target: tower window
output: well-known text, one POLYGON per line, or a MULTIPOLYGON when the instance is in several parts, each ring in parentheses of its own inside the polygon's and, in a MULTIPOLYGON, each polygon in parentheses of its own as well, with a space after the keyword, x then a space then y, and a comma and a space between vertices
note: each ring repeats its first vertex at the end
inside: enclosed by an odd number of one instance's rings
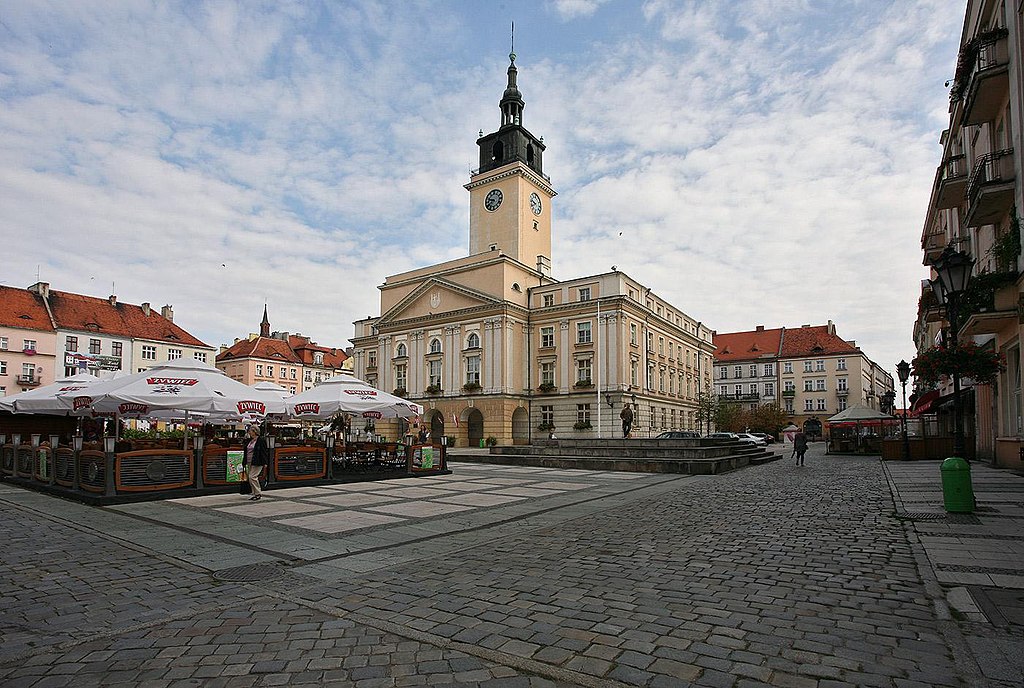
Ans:
POLYGON ((534 163, 534 149, 531 143, 527 146, 526 153, 527 162, 531 167, 534 163))
POLYGON ((492 161, 502 161, 504 158, 504 154, 503 145, 501 141, 496 141, 492 148, 492 161))

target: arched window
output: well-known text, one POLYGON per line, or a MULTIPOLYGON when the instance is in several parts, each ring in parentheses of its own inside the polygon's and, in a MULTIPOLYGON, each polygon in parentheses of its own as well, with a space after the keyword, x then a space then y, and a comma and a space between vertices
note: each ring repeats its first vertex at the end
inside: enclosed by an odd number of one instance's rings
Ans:
POLYGON ((471 349, 480 348, 480 340, 478 334, 472 333, 467 338, 466 348, 471 349))
POLYGON ((529 166, 533 166, 535 157, 534 153, 534 149, 532 144, 528 144, 526 151, 527 162, 529 166))
POLYGON ((439 339, 434 339, 430 341, 429 353, 433 354, 437 354, 441 353, 441 343, 439 339))
POLYGON ((396 357, 407 357, 407 346, 403 343, 399 343, 396 348, 396 357))
POLYGON ((492 148, 492 160, 498 162, 502 161, 504 157, 503 143, 500 141, 496 141, 492 148))

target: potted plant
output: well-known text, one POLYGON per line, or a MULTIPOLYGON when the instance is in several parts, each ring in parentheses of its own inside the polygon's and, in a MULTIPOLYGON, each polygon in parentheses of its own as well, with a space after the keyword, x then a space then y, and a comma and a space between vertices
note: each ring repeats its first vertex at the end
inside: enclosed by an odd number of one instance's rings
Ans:
POLYGON ((406 397, 407 390, 403 387, 397 387, 392 392, 394 396, 401 397, 406 397))
POLYGON ((555 429, 554 423, 548 423, 542 422, 536 427, 540 431, 550 431, 555 429))
POLYGON ((437 395, 441 393, 441 387, 438 385, 428 385, 425 390, 426 395, 437 395))
POLYGON ((936 384, 944 377, 951 377, 956 373, 962 378, 970 378, 979 384, 991 384, 1005 368, 1005 360, 998 352, 980 348, 972 342, 960 343, 955 347, 944 345, 935 346, 924 350, 912 361, 914 376, 921 382, 930 385, 936 384))
POLYGON ((538 390, 542 393, 551 393, 557 389, 556 384, 548 382, 544 382, 538 386, 538 390))
POLYGON ((487 437, 486 442, 487 446, 491 447, 496 446, 497 442, 497 441, 496 437, 492 436, 488 436, 490 437, 487 437))
POLYGON ((452 447, 454 447, 456 443, 456 437, 453 435, 448 435, 447 438, 447 446, 452 447))
POLYGON ((577 421, 579 422, 574 423, 573 428, 578 431, 588 430, 592 429, 592 424, 588 421, 581 422, 577 421))
POLYGON ((574 385, 575 388, 585 388, 593 386, 591 378, 585 378, 577 381, 574 385))
POLYGON ((470 393, 474 393, 479 392, 482 388, 480 384, 476 382, 467 382, 462 388, 464 392, 470 393))

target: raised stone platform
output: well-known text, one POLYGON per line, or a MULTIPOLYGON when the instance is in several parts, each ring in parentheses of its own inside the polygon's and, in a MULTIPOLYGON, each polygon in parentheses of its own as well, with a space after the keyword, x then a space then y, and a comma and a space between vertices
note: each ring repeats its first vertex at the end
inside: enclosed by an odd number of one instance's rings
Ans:
POLYGON ((760 448, 744 443, 704 439, 668 440, 608 438, 610 439, 552 440, 540 440, 530 445, 492 447, 488 453, 472 452, 461 453, 455 448, 449 450, 451 459, 456 461, 508 465, 634 472, 673 473, 696 475, 711 475, 776 460, 782 457, 769 449, 760 448))

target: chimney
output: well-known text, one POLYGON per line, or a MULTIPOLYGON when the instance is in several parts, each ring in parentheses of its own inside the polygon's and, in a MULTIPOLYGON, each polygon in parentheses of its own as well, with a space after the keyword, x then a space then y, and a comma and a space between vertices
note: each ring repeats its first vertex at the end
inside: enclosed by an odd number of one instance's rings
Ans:
POLYGON ((764 331, 764 327, 763 325, 760 325, 756 326, 756 331, 758 332, 762 332, 764 331))
POLYGON ((144 313, 144 314, 147 318, 150 315, 151 311, 150 303, 149 302, 145 302, 141 304, 141 308, 144 313))
POLYGON ((173 323, 173 309, 171 305, 164 305, 161 309, 161 315, 168 321, 173 323))
POLYGON ((38 282, 28 288, 28 290, 33 292, 39 295, 44 299, 48 299, 49 293, 49 284, 45 282, 38 282))
POLYGON ((112 306, 116 306, 117 300, 117 299, 116 295, 110 295, 108 298, 108 303, 112 306))
POLYGON ((229 347, 227 345, 221 344, 219 350, 218 355, 223 353, 228 350, 229 347))
POLYGON ((829 335, 835 335, 836 333, 835 326, 832 320, 828 320, 828 330, 827 330, 829 335))

